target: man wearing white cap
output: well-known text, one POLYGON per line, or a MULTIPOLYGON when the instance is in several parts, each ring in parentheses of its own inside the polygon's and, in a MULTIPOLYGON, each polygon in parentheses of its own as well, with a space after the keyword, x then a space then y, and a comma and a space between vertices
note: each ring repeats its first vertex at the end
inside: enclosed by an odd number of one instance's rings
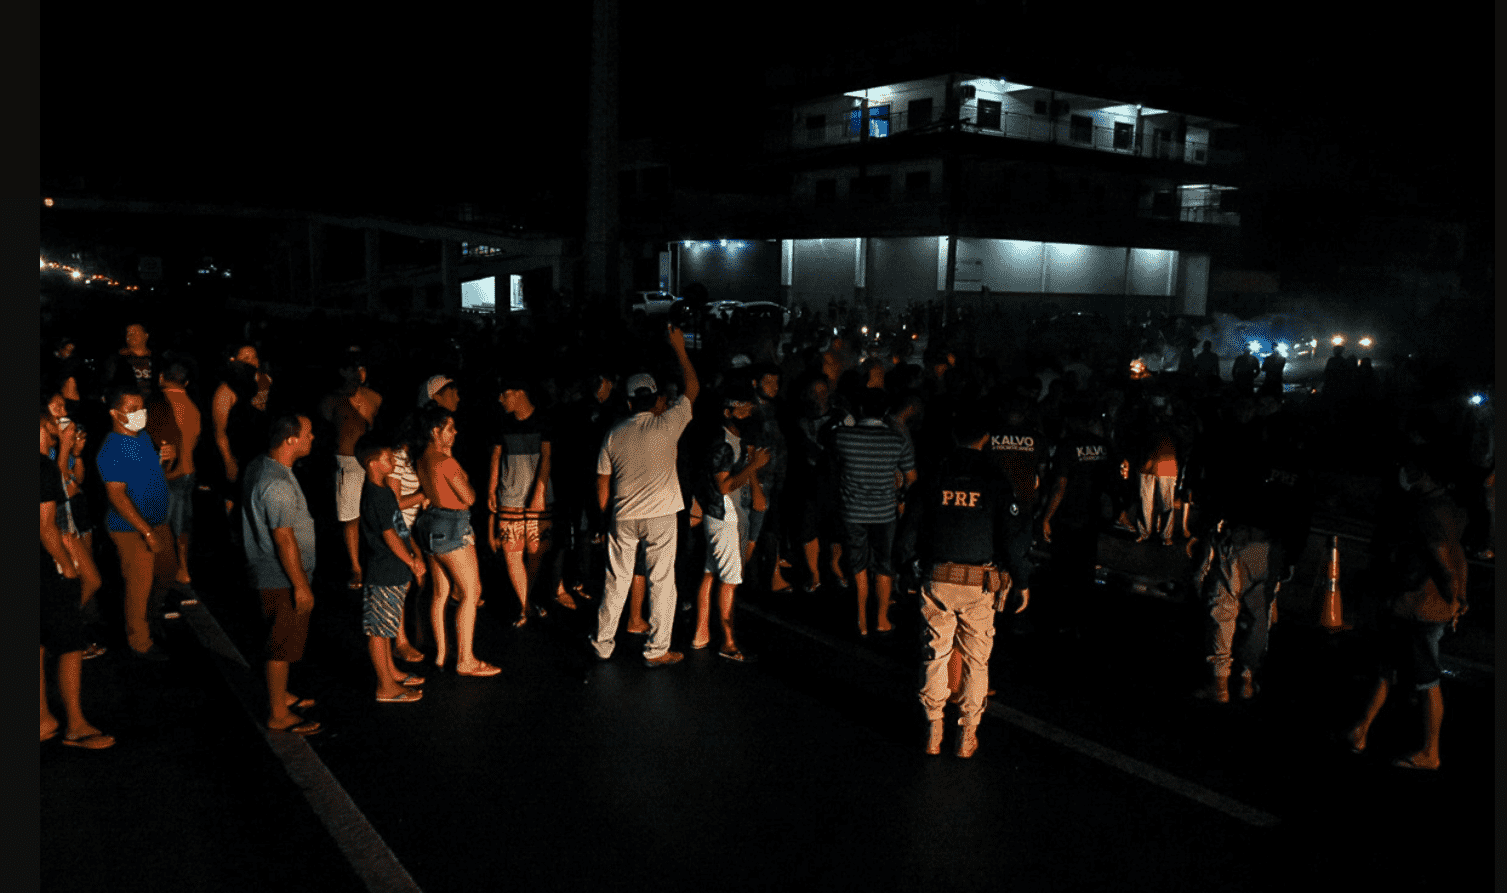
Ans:
POLYGON ((458 389, 452 379, 443 375, 435 375, 430 378, 422 385, 418 403, 420 408, 432 401, 444 407, 452 412, 456 410, 459 400, 458 389))
POLYGON ((614 510, 608 546, 609 566, 593 647, 599 659, 609 659, 614 649, 616 632, 633 575, 636 552, 640 541, 645 544, 650 618, 644 658, 649 667, 667 666, 681 661, 682 655, 669 649, 677 596, 674 575, 677 540, 676 514, 684 508, 676 470, 678 440, 692 417, 692 404, 699 392, 699 381, 686 351, 683 332, 671 325, 667 338, 678 359, 685 385, 683 395, 670 404, 651 375, 638 374, 629 378, 626 389, 633 414, 610 430, 602 444, 597 465, 598 503, 605 515, 610 502, 614 510))

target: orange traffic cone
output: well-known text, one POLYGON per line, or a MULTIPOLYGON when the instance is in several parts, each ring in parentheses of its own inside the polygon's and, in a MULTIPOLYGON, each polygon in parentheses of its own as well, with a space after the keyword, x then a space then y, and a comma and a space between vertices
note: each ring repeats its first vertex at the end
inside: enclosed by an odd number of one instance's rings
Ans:
POLYGON ((1321 598, 1320 623, 1325 630, 1335 632, 1350 628, 1344 622, 1341 601, 1338 536, 1331 536, 1330 553, 1324 577, 1325 590, 1321 598))

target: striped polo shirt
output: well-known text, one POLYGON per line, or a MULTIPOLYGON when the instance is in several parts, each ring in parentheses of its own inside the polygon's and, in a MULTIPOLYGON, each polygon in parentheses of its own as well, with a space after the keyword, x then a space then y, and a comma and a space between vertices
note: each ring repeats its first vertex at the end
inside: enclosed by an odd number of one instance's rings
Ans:
POLYGON ((897 518, 896 472, 909 472, 915 469, 914 453, 908 438, 876 419, 864 419, 854 425, 835 428, 833 435, 840 473, 839 484, 842 497, 842 518, 847 523, 886 523, 897 518))

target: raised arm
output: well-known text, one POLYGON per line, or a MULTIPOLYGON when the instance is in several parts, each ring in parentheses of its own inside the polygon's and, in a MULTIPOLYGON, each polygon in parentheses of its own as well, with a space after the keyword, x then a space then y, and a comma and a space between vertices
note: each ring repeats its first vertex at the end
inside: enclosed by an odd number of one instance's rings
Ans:
POLYGON ((685 386, 684 395, 689 403, 693 403, 699 394, 699 380, 696 375, 694 367, 687 353, 684 340, 684 333, 677 327, 671 324, 668 328, 668 339, 680 365, 685 386))

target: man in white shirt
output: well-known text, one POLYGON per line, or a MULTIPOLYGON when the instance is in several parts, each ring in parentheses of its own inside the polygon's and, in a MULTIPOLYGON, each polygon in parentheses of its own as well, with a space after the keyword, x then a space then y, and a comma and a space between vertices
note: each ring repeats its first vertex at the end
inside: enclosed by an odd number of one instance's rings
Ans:
POLYGON ((680 365, 685 385, 684 394, 671 404, 650 374, 631 376, 626 386, 633 414, 614 427, 604 439, 597 463, 597 489, 599 506, 605 514, 610 502, 614 511, 608 545, 609 561, 605 590, 598 617, 598 630, 591 644, 599 659, 608 659, 613 652, 618 625, 632 579, 638 542, 645 542, 650 618, 644 658, 649 667, 667 666, 681 661, 682 654, 669 650, 677 596, 674 577, 677 537, 676 515, 684 508, 677 473, 677 442, 692 417, 691 407, 699 392, 699 382, 685 348, 683 332, 671 326, 667 337, 680 365))

